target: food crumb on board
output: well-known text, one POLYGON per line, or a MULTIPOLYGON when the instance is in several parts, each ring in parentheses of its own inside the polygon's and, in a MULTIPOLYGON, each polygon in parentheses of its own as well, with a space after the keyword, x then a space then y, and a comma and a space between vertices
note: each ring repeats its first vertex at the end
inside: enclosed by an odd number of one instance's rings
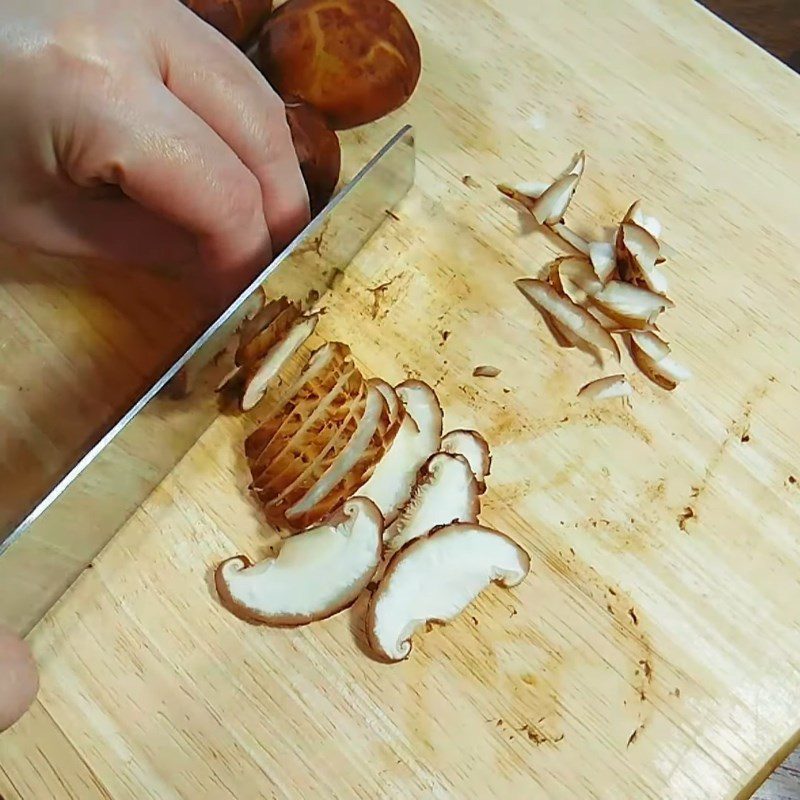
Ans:
POLYGON ((470 175, 462 175, 461 181, 464 185, 470 188, 477 188, 479 185, 477 181, 470 175))
POLYGON ((678 519, 678 523, 680 530, 686 532, 687 524, 690 519, 696 518, 696 514, 694 510, 691 506, 686 506, 683 511, 679 514, 678 519))
POLYGON ((493 378, 499 376, 501 372, 499 368, 489 365, 480 365, 475 367, 472 373, 474 377, 482 377, 493 378))
POLYGON ((626 746, 626 748, 631 746, 637 739, 639 735, 644 729, 644 725, 639 725, 631 734, 628 739, 626 746))
POLYGON ((400 217, 395 212, 390 209, 386 209, 386 215, 392 219, 398 221, 400 221, 400 217))
POLYGON ((633 622, 634 625, 638 625, 638 616, 634 607, 631 607, 627 612, 629 616, 633 622))

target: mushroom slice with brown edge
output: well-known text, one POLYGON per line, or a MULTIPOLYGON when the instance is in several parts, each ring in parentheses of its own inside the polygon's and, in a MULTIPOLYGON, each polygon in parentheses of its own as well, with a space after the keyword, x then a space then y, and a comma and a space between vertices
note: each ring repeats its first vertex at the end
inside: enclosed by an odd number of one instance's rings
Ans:
POLYGON ((643 341, 641 337, 630 337, 630 353, 635 364, 647 378, 665 390, 670 391, 674 390, 680 382, 688 380, 692 377, 689 370, 675 361, 670 355, 657 359, 649 354, 655 351, 655 346, 653 342, 643 341))
POLYGON ((592 301, 603 313, 630 329, 646 329, 652 325, 661 312, 675 305, 668 298, 643 287, 629 284, 622 281, 612 280, 607 283, 603 289, 592 297, 592 301))
POLYGON ((253 408, 263 399, 271 382, 285 364, 299 349, 312 334, 318 322, 319 312, 300 318, 289 330, 284 338, 273 345, 261 360, 248 369, 245 379, 245 386, 241 402, 241 411, 247 411, 253 408))
POLYGON ((278 341, 282 340, 287 333, 301 315, 301 311, 298 305, 292 303, 278 313, 274 319, 270 322, 246 344, 241 344, 236 353, 235 358, 237 364, 247 366, 261 359, 278 341))
POLYGON ((391 442, 389 431, 389 409, 381 391, 373 385, 368 385, 365 413, 359 422, 355 433, 328 468, 302 498, 286 511, 286 519, 294 528, 301 529, 313 524, 335 508, 345 499, 357 491, 367 480, 391 442))
POLYGON ((578 392, 578 397, 587 400, 603 400, 617 398, 628 397, 633 394, 633 388, 623 374, 616 374, 592 381, 584 385, 578 392))
POLYGON ((662 232, 662 226, 660 221, 655 217, 645 214, 642 209, 640 200, 636 200, 631 206, 626 213, 622 223, 632 222, 645 229, 656 240, 660 239, 662 232))
POLYGON ((423 463, 439 448, 442 432, 443 412, 435 393, 427 384, 416 380, 408 380, 398 385, 395 390, 405 410, 405 416, 392 445, 380 461, 369 479, 359 490, 359 495, 370 498, 381 509, 387 524, 394 520, 399 510, 411 496, 418 472, 423 463))
POLYGON ((407 658, 412 649, 411 637, 429 622, 443 623, 456 618, 492 581, 508 588, 518 585, 527 575, 530 567, 529 555, 507 535, 472 523, 447 525, 410 542, 393 556, 376 591, 370 598, 366 618, 366 631, 369 648, 375 657, 386 662, 396 662, 407 658))
POLYGON ((401 425, 405 416, 405 408, 401 402, 396 390, 387 382, 382 379, 377 378, 373 378, 369 380, 383 395, 386 402, 389 413, 389 421, 390 425, 387 434, 393 437, 401 425))
POLYGON ((596 275, 603 284, 607 283, 614 273, 616 269, 615 248, 611 243, 605 242, 593 242, 589 244, 588 253, 592 266, 596 275))
POLYGON ((574 337, 585 342, 597 351, 607 350, 618 363, 620 359, 619 348, 609 332, 585 309, 577 305, 567 297, 562 296, 549 284, 538 279, 524 278, 515 282, 518 289, 532 302, 548 314, 574 337))
POLYGON ((288 299, 284 296, 276 300, 269 301, 264 305, 251 317, 245 319, 241 326, 239 334, 239 344, 237 348, 235 359, 236 364, 243 363, 241 357, 242 351, 252 340, 256 336, 264 330, 286 309, 291 305, 288 299))
POLYGON ((365 498, 354 498, 319 526, 285 541, 276 557, 254 564, 245 556, 230 557, 216 568, 215 583, 221 602, 230 612, 244 620, 279 627, 296 627, 327 618, 350 606, 372 579, 380 560, 383 522, 379 510, 365 498))
POLYGON ((643 284, 652 291, 664 295, 668 290, 668 281, 657 265, 660 254, 658 241, 644 228, 633 222, 623 222, 619 228, 616 240, 616 259, 622 279, 638 284, 643 284))
POLYGON ((484 493, 486 489, 485 479, 490 473, 492 459, 488 443, 484 437, 476 431, 472 430, 457 429, 449 432, 441 440, 441 451, 455 455, 462 455, 467 461, 476 479, 479 492, 484 493))
POLYGON ((574 257, 564 257, 557 260, 557 267, 559 278, 559 282, 562 288, 560 293, 564 294, 578 305, 585 305, 589 299, 603 289, 603 284, 595 272, 591 262, 584 258, 574 257))
POLYGON ((390 550, 397 550, 408 542, 426 534, 434 528, 454 522, 477 522, 480 509, 480 499, 477 481, 465 457, 441 452, 433 455, 421 469, 410 499, 401 510, 399 516, 384 532, 384 538, 390 550))

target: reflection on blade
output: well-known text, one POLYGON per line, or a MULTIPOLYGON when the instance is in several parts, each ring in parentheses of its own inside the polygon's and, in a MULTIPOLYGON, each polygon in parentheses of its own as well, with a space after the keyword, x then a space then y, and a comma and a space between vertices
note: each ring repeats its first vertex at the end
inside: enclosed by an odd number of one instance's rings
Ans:
POLYGON ((399 131, 359 173, 235 301, 197 341, 81 459, 58 484, 47 491, 33 510, 21 509, 20 522, 0 535, 0 621, 23 634, 29 631, 205 431, 219 412, 213 388, 221 376, 212 362, 253 307, 263 284, 271 297, 283 295, 303 301, 312 293, 323 295, 413 184, 415 163, 413 132, 409 126, 399 131), (186 394, 187 382, 194 390, 186 394), (186 395, 179 403, 173 398, 186 395))

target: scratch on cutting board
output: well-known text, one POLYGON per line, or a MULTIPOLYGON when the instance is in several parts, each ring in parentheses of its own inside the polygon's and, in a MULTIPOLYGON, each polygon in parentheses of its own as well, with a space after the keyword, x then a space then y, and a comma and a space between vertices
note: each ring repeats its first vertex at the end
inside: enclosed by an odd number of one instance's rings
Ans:
MULTIPOLYGON (((741 412, 728 427, 726 435, 709 461, 701 479, 697 484, 692 486, 690 500, 698 500, 707 489, 728 449, 733 442, 742 443, 749 443, 751 439, 750 431, 752 414, 756 406, 766 395, 771 385, 776 382, 775 376, 770 376, 764 384, 755 391, 750 399, 745 400, 741 412)), ((696 517, 696 504, 687 501, 684 508, 684 513, 691 512, 688 516, 679 515, 678 523, 681 530, 686 532, 686 521, 692 517, 696 517)))

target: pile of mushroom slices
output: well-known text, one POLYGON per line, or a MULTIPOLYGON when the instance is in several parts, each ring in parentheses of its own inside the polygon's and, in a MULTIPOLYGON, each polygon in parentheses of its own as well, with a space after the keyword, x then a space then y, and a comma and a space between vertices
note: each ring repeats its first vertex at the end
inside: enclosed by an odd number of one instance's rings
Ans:
MULTIPOLYGON (((659 221, 643 212, 639 200, 630 207, 617 227, 612 241, 591 241, 577 234, 566 225, 564 218, 585 170, 586 156, 582 150, 574 158, 566 170, 551 183, 524 183, 498 186, 499 191, 527 209, 539 225, 549 230, 569 246, 576 254, 558 258, 548 266, 546 278, 521 278, 515 283, 525 297, 538 308, 559 345, 566 348, 576 347, 591 352, 601 361, 604 353, 616 364, 621 363, 620 350, 614 336, 622 336, 634 363, 645 376, 662 388, 670 391, 691 377, 689 371, 672 358, 669 344, 659 335, 658 316, 675 304, 667 297, 668 283, 660 267, 665 260, 660 242, 661 226, 659 221)), ((630 396, 634 391, 624 374, 615 373, 585 384, 578 393, 580 397, 595 400, 630 396)))
MULTIPOLYGON (((429 623, 453 620, 492 582, 511 588, 521 582, 529 571, 529 555, 509 537, 479 524, 480 503, 492 462, 487 441, 474 430, 453 430, 443 436, 443 411, 433 388, 418 380, 407 380, 395 386, 376 378, 366 379, 353 361, 348 345, 330 341, 312 353, 287 395, 290 399, 245 439, 245 453, 252 478, 251 490, 270 523, 290 533, 276 556, 255 564, 242 554, 226 560, 216 569, 215 584, 224 607, 243 620, 274 626, 298 626, 325 619, 352 605, 363 591, 370 591, 365 619, 368 646, 376 658, 389 662, 401 661, 410 654, 412 635, 429 623)), ((282 300, 269 303, 242 327, 237 353, 259 352, 261 366, 254 366, 246 355, 237 359, 237 371, 225 384, 225 390, 241 392, 241 408, 253 408, 287 359, 310 334, 316 314, 296 311, 292 322, 280 319, 292 305, 282 300), (271 342, 266 354, 254 341, 271 342)))

